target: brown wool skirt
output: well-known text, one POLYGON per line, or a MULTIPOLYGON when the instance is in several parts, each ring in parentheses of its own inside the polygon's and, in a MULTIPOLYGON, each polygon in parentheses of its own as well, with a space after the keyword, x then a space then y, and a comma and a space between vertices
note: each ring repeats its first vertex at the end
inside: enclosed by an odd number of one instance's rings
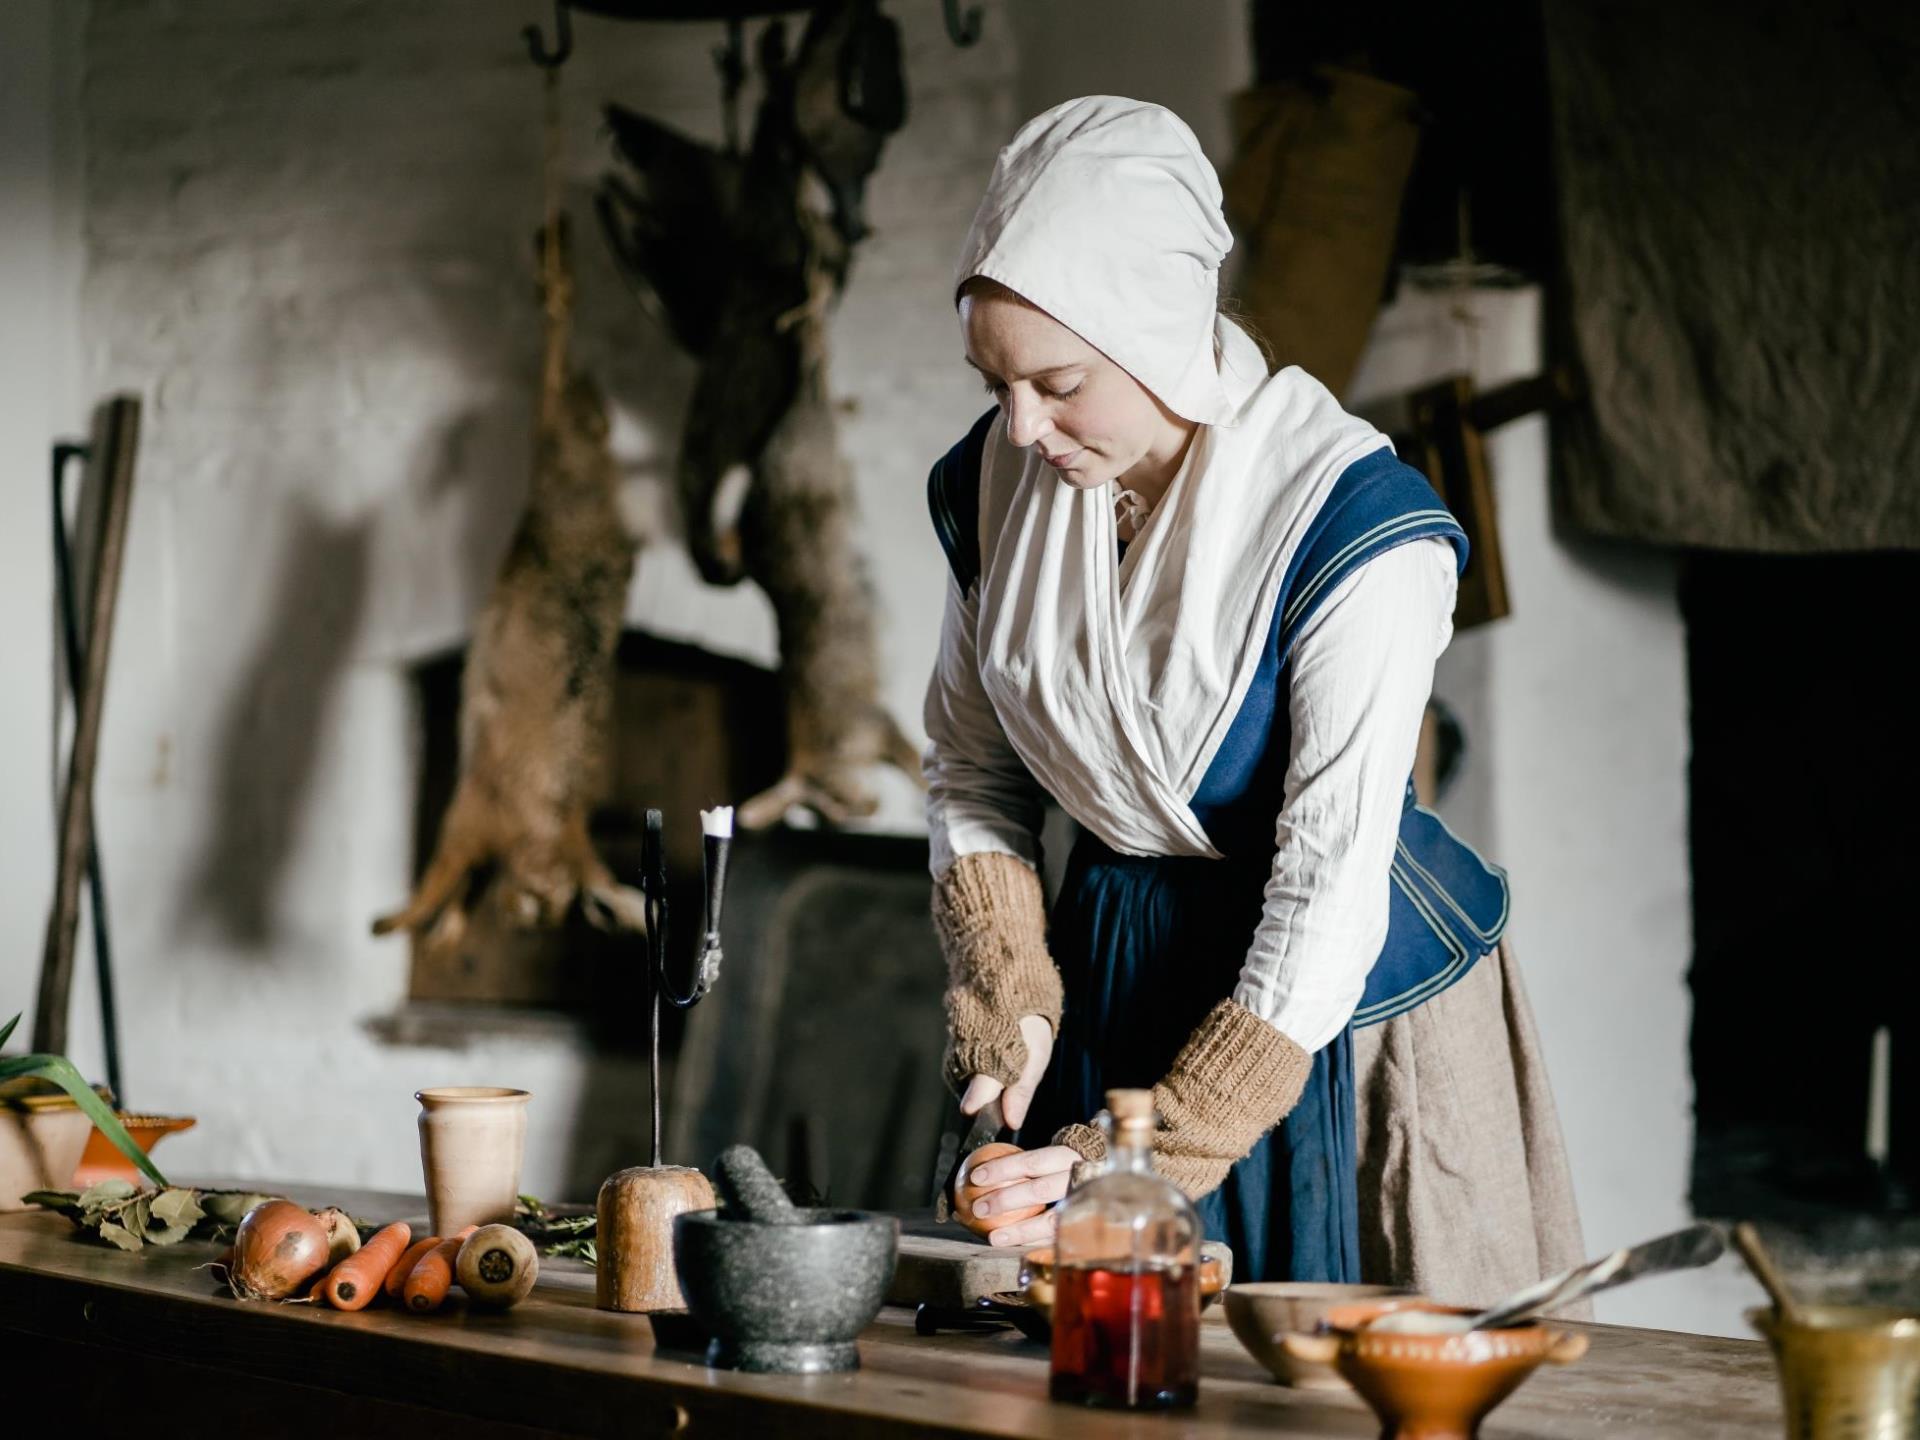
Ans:
MULTIPOLYGON (((1361 1265, 1365 1281, 1409 1286, 1435 1299, 1464 1304, 1489 1303, 1586 1258, 1562 1135, 1531 1009, 1510 947, 1504 940, 1460 982, 1399 1018, 1354 1032, 1361 1265)), ((1561 1314, 1580 1319, 1588 1308, 1583 1304, 1561 1314)))

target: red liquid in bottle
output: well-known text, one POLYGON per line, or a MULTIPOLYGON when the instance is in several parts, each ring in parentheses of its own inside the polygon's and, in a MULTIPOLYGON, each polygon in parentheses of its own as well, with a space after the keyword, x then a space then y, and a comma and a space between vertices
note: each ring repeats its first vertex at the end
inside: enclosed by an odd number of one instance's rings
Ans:
POLYGON ((1121 1270, 1091 1265, 1062 1267, 1057 1273, 1052 1311, 1051 1395, 1054 1399, 1115 1408, 1167 1408, 1194 1404, 1198 1390, 1199 1297, 1196 1267, 1184 1265, 1121 1270))

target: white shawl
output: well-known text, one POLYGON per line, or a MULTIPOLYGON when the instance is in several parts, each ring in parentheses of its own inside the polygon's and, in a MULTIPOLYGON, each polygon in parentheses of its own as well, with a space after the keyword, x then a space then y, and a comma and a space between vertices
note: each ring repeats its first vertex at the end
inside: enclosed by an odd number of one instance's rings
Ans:
POLYGON ((1201 427, 1173 484, 1120 562, 1110 488, 1079 490, 1062 481, 1036 454, 1008 445, 1002 426, 992 428, 983 457, 980 542, 982 569, 976 637, 979 679, 1015 752, 1068 813, 1116 851, 1155 855, 1218 855, 1188 804, 1243 702, 1259 664, 1288 565, 1337 478, 1351 463, 1388 443, 1373 427, 1344 413, 1327 390, 1295 366, 1269 378, 1255 342, 1224 317, 1218 324, 1223 388, 1236 403, 1231 427, 1201 427))
POLYGON ((1231 246, 1218 180, 1188 126, 1162 107, 1101 95, 1066 102, 1028 122, 1000 154, 956 267, 956 288, 977 274, 1003 283, 1096 346, 1178 414, 1201 424, 1178 476, 1120 563, 1111 486, 1076 490, 994 428, 983 457, 977 650, 980 681, 1016 753, 1065 810, 1116 850, 1135 854, 1216 855, 1188 804, 1249 689, 1288 563, 1334 482, 1349 463, 1387 443, 1372 427, 1344 413, 1325 388, 1294 367, 1270 379, 1257 345, 1217 310, 1219 266, 1231 246))

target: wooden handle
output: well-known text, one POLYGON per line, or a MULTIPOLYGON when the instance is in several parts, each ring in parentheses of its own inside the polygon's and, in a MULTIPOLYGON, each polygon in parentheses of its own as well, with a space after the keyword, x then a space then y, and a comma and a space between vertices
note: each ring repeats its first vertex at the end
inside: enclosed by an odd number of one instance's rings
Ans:
POLYGON ((1733 1228, 1733 1239, 1737 1250, 1772 1299, 1783 1321, 1790 1324, 1799 1323, 1797 1306, 1752 1223, 1740 1222, 1733 1228))
POLYGON ((1568 1332, 1561 1335, 1547 1352, 1545 1358, 1548 1362, 1561 1365, 1573 1363, 1583 1357, 1589 1349, 1590 1339, 1586 1334, 1568 1332))
POLYGON ((1341 1342, 1337 1337, 1329 1335, 1311 1335, 1296 1333, 1289 1333, 1280 1337, 1283 1347, 1292 1358, 1308 1363, 1321 1364, 1332 1364, 1338 1356, 1341 1342))

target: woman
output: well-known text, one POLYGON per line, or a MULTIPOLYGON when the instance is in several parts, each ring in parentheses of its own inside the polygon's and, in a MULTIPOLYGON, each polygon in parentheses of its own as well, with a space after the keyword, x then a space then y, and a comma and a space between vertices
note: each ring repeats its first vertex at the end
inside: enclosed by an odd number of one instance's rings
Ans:
MULTIPOLYGON (((955 293, 967 357, 997 404, 933 471, 929 499, 953 575, 926 714, 935 918, 950 971, 948 1075, 970 1113, 997 1096, 1026 1150, 978 1168, 982 1214, 1061 1199, 1074 1166, 1103 1152, 1092 1115, 1109 1085, 1153 1085, 1162 1121, 1156 1164, 1195 1199, 1209 1234, 1232 1244, 1241 1278, 1397 1281, 1463 1301, 1487 1299, 1579 1258, 1578 1224, 1528 1008, 1505 947, 1506 880, 1411 802, 1409 775, 1436 657, 1446 644, 1465 537, 1421 477, 1395 460, 1387 441, 1296 368, 1270 377, 1255 341, 1218 311, 1218 269, 1230 246, 1217 179, 1187 127, 1164 108, 1095 96, 1041 114, 1001 154, 963 250, 955 293), (1050 795, 1081 827, 1048 929, 1036 866, 1041 804, 1050 795)), ((1052 1231, 1049 1213, 994 1231, 995 1244, 1033 1243, 1052 1231)))

